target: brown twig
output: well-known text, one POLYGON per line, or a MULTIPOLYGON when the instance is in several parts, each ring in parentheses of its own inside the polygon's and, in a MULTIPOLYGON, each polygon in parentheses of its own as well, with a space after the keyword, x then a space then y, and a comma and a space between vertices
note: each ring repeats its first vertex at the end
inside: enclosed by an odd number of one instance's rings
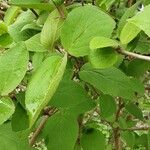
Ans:
MULTIPOLYGON (((117 128, 113 128, 114 139, 115 149, 116 150, 121 150, 121 146, 120 133, 119 127, 115 127, 117 128)), ((118 98, 119 102, 118 100, 118 109, 116 113, 115 123, 116 121, 117 123, 120 116, 121 112, 121 111, 124 106, 121 101, 121 98, 118 98)))
POLYGON ((135 53, 124 50, 120 48, 117 48, 116 51, 120 54, 128 56, 135 58, 137 58, 143 60, 150 61, 150 56, 147 56, 135 53))
POLYGON ((35 131, 32 137, 29 141, 30 146, 34 146, 33 145, 35 142, 39 134, 44 127, 46 123, 49 118, 50 117, 58 111, 59 110, 55 108, 51 108, 51 110, 50 108, 47 114, 46 112, 46 114, 38 127, 35 131))

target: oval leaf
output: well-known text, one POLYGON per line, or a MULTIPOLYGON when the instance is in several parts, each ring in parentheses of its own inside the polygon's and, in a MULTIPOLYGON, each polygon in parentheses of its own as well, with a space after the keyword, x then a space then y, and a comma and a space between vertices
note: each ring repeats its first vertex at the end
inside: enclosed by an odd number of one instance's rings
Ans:
POLYGON ((29 55, 24 44, 25 43, 18 43, 12 48, 8 50, 1 53, 0 56, 0 95, 6 95, 14 90, 17 86, 22 80, 26 72, 29 58, 29 55))
POLYGON ((47 104, 55 92, 63 75, 65 68, 67 60, 67 55, 65 54, 66 55, 62 58, 61 56, 55 55, 52 56, 47 58, 42 64, 41 67, 38 68, 32 78, 27 88, 25 102, 27 110, 29 114, 30 127, 31 126, 32 126, 36 120, 41 111, 47 104))
POLYGON ((111 34, 115 26, 115 22, 114 21, 110 16, 106 14, 102 11, 94 6, 89 5, 89 6, 80 7, 76 8, 68 14, 68 16, 64 24, 63 25, 61 35, 61 40, 64 47, 71 55, 79 57, 79 56, 83 56, 88 55, 90 51, 89 44, 92 38, 96 36, 101 36, 110 37, 111 34))

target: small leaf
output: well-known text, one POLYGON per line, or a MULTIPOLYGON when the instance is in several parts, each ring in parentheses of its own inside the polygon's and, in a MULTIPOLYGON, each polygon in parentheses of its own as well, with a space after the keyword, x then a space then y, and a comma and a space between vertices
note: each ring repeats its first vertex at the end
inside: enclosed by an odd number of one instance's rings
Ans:
POLYGON ((53 55, 44 60, 40 67, 38 68, 31 79, 30 83, 29 83, 27 88, 25 102, 27 110, 29 114, 30 127, 33 125, 38 117, 38 116, 43 108, 45 107, 52 97, 56 90, 63 75, 65 68, 67 60, 67 55, 65 54, 66 55, 62 58, 61 56, 57 55, 53 55))
POLYGON ((129 22, 127 22, 125 26, 123 28, 121 32, 120 39, 122 44, 126 44, 133 40, 138 34, 138 33, 142 30, 133 24, 129 22))
POLYGON ((95 49, 109 47, 118 47, 119 45, 120 44, 116 41, 105 37, 94 37, 90 42, 90 47, 92 50, 95 49))
POLYGON ((29 123, 28 116, 26 110, 21 106, 22 105, 18 103, 16 107, 15 111, 12 117, 11 122, 12 130, 16 132, 24 130, 28 128, 29 127, 29 123))
POLYGON ((116 113, 116 107, 117 109, 116 103, 113 97, 112 97, 108 95, 101 95, 100 98, 99 102, 100 106, 100 112, 101 116, 105 118, 106 119, 112 116, 116 113))
POLYGON ((91 51, 89 57, 89 62, 91 63, 94 68, 107 68, 113 66, 117 61, 118 60, 118 56, 114 49, 113 49, 109 47, 105 48, 97 49, 91 51))
POLYGON ((9 98, 1 98, 0 101, 0 126, 2 124, 9 119, 14 112, 15 111, 15 107, 12 100, 9 98))
POLYGON ((105 150, 105 137, 99 130, 91 129, 87 129, 86 133, 83 134, 81 138, 81 144, 83 149, 86 150, 105 150))
POLYGON ((88 55, 90 51, 89 44, 92 38, 96 36, 101 36, 110 37, 111 33, 112 33, 115 26, 115 23, 113 19, 108 15, 96 7, 91 5, 87 5, 89 6, 79 7, 74 9, 68 14, 67 18, 64 23, 62 29, 61 34, 61 38, 62 44, 67 52, 70 54, 77 57, 82 56, 88 55))
POLYGON ((125 108, 126 108, 127 111, 132 115, 141 120, 143 120, 143 115, 141 109, 138 107, 133 103, 128 103, 125 108))
POLYGON ((44 137, 46 137, 47 144, 47 148, 53 150, 73 150, 75 144, 78 136, 78 124, 76 119, 69 114, 64 112, 59 112, 61 113, 58 113, 49 118, 49 119, 46 124, 44 130, 43 128, 43 133, 44 137))
POLYGON ((138 28, 142 30, 150 37, 150 28, 149 23, 150 25, 150 19, 147 18, 150 16, 150 5, 149 5, 145 7, 144 6, 144 10, 139 12, 138 14, 133 17, 129 19, 128 18, 129 23, 132 23, 133 24, 138 28))
POLYGON ((19 43, 10 49, 0 53, 0 95, 6 95, 11 92, 17 87, 24 77, 26 73, 27 67, 28 65, 29 55, 24 44, 25 43, 19 43))
POLYGON ((13 41, 12 37, 7 33, 3 34, 0 36, 0 46, 1 48, 5 48, 9 47, 9 46, 13 41))
POLYGON ((63 20, 62 20, 58 11, 59 10, 54 10, 48 17, 42 29, 41 34, 41 42, 45 47, 46 48, 52 50, 54 42, 58 39, 59 35, 59 33, 61 26, 63 22, 63 20))
POLYGON ((5 23, 4 22, 0 20, 0 35, 7 33, 7 27, 5 23))
POLYGON ((45 48, 44 45, 41 44, 40 40, 40 36, 41 34, 40 33, 35 35, 29 39, 25 41, 26 46, 28 51, 37 52, 44 52, 49 50, 45 48))
POLYGON ((9 7, 5 13, 4 20, 4 22, 8 25, 12 24, 14 21, 15 17, 19 14, 20 9, 21 8, 16 6, 12 6, 10 7, 9 7))
POLYGON ((128 19, 134 16, 137 11, 138 13, 138 10, 137 10, 141 2, 142 1, 139 1, 137 2, 125 11, 125 12, 121 18, 119 22, 117 32, 118 30, 118 34, 120 37, 120 34, 123 28, 127 21, 127 19, 128 19))

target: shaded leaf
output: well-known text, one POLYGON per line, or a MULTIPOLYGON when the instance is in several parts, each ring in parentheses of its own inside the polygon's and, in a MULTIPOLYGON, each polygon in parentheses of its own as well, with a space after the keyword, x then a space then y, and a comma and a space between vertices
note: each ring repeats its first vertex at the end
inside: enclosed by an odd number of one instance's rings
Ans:
POLYGON ((83 134, 81 138, 81 144, 83 149, 86 150, 105 150, 105 137, 101 132, 101 131, 93 129, 87 129, 86 133, 83 134))
POLYGON ((47 148, 49 149, 56 150, 73 150, 78 136, 78 124, 76 119, 70 114, 63 112, 59 112, 61 113, 58 113, 49 118, 48 122, 46 124, 44 130, 43 128, 43 133, 44 137, 46 137, 47 148))

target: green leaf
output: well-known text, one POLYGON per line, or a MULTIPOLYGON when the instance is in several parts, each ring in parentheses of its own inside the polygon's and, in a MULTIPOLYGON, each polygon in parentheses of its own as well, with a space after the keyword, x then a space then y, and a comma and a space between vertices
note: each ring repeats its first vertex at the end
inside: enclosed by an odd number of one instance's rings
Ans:
POLYGON ((2 124, 9 119, 14 112, 15 111, 15 107, 12 100, 9 98, 1 98, 0 101, 0 126, 2 124))
POLYGON ((105 37, 94 37, 90 42, 90 49, 93 49, 91 50, 95 49, 109 47, 118 47, 119 45, 120 44, 116 41, 105 37))
POLYGON ((18 6, 27 8, 31 8, 43 10, 51 11, 55 9, 56 7, 57 6, 63 3, 63 0, 54 0, 54 3, 53 1, 49 1, 44 3, 45 2, 41 2, 41 0, 29 0, 31 1, 23 0, 10 0, 10 4, 18 6))
POLYGON ((35 35, 29 39, 25 41, 26 46, 28 51, 37 52, 44 52, 49 50, 45 48, 44 45, 41 44, 40 40, 40 36, 41 34, 40 33, 35 35))
POLYGON ((61 56, 57 55, 53 55, 44 60, 40 67, 38 68, 32 77, 30 82, 28 85, 26 93, 26 97, 25 102, 27 110, 29 114, 30 127, 33 125, 41 111, 47 104, 49 102, 56 90, 63 75, 65 68, 67 60, 67 55, 65 54, 66 55, 62 58, 61 56))
POLYGON ((135 96, 135 92, 140 91, 138 90, 137 89, 136 84, 141 87, 143 88, 143 87, 138 80, 137 83, 132 81, 131 79, 118 69, 114 67, 109 68, 105 69, 95 69, 93 68, 89 65, 85 65, 82 69, 79 74, 80 74, 80 78, 84 81, 88 82, 89 83, 99 90, 103 92, 104 94, 108 94, 114 96, 119 96, 129 100, 134 98, 135 96))
POLYGON ((15 42, 22 41, 23 41, 27 40, 30 36, 30 34, 32 34, 31 30, 29 34, 28 32, 29 35, 25 34, 26 35, 22 34, 25 32, 21 32, 22 28, 26 25, 30 23, 32 23, 35 18, 34 14, 29 10, 25 12, 22 12, 17 18, 15 22, 8 27, 8 31, 10 35, 13 39, 15 42))
POLYGON ((51 117, 50 117, 43 130, 43 134, 45 138, 46 137, 47 148, 53 150, 73 150, 75 144, 78 136, 78 124, 76 119, 69 114, 64 112, 61 112, 56 114, 51 117))
POLYGON ((148 149, 150 149, 150 129, 147 135, 148 143, 148 149))
POLYGON ((0 20, 0 35, 7 33, 7 27, 5 23, 4 22, 0 20))
POLYGON ((137 59, 133 59, 135 60, 130 61, 127 67, 127 74, 138 78, 142 76, 142 74, 143 76, 145 72, 150 69, 150 63, 147 61, 137 59))
POLYGON ((17 133, 12 131, 11 127, 9 123, 5 124, 4 124, 0 126, 0 146, 1 150, 7 150, 11 148, 11 150, 31 150, 28 143, 28 136, 29 134, 22 132, 17 133))
POLYGON ((127 22, 125 26, 123 28, 121 32, 120 39, 122 44, 126 44, 133 40, 138 34, 138 33, 142 30, 133 24, 129 22, 127 22))
POLYGON ((0 53, 0 95, 6 95, 11 92, 17 87, 24 77, 26 73, 29 57, 29 55, 24 44, 25 43, 19 43, 10 49, 0 53))
POLYGON ((125 12, 121 18, 119 22, 117 31, 119 36, 120 36, 120 34, 123 28, 127 21, 128 18, 129 20, 129 18, 134 16, 137 11, 138 7, 141 2, 142 1, 139 1, 137 2, 125 11, 125 12))
POLYGON ((0 48, 5 48, 9 47, 9 46, 13 41, 12 37, 9 37, 11 36, 7 33, 3 34, 0 36, 0 48))
POLYGON ((143 115, 141 109, 139 107, 138 108, 136 104, 132 103, 128 103, 125 108, 126 108, 127 111, 132 115, 141 120, 143 120, 143 115))
POLYGON ((125 131, 123 131, 121 135, 121 136, 126 143, 128 147, 129 146, 132 150, 133 149, 135 142, 135 136, 133 132, 125 131))
POLYGON ((109 47, 105 48, 97 49, 91 51, 89 57, 89 61, 92 65, 94 68, 107 68, 112 66, 117 62, 118 56, 114 49, 113 49, 109 47))
POLYGON ((90 51, 89 44, 92 38, 98 36, 110 37, 111 34, 115 26, 115 22, 114 21, 110 16, 106 14, 102 11, 94 6, 90 5, 88 6, 80 7, 76 8, 69 13, 65 22, 63 25, 61 35, 61 40, 64 47, 66 51, 70 54, 77 57, 82 56, 88 55, 90 51))
POLYGON ((148 18, 150 15, 150 5, 149 5, 145 7, 144 6, 144 10, 139 12, 138 14, 133 17, 127 20, 138 28, 142 30, 150 37, 150 28, 149 23, 150 25, 150 20, 148 18))
POLYGON ((100 98, 99 102, 100 106, 100 112, 101 116, 105 118, 106 119, 114 115, 115 115, 116 111, 117 108, 116 103, 113 97, 112 97, 108 95, 101 95, 100 98))
POLYGON ((54 43, 57 39, 58 39, 61 26, 63 22, 63 20, 62 20, 58 11, 59 10, 54 10, 48 17, 43 27, 41 34, 41 43, 47 48, 51 50, 52 50, 54 43))
POLYGON ((44 54, 39 52, 38 52, 34 54, 32 58, 32 63, 34 72, 37 68, 39 68, 42 63, 44 59, 44 54))
POLYGON ((22 105, 18 103, 15 110, 14 114, 12 116, 11 122, 12 130, 16 132, 27 129, 29 127, 29 123, 28 116, 26 110, 21 106, 22 105))
POLYGON ((50 102, 50 105, 53 106, 63 108, 70 108, 78 105, 83 102, 90 100, 82 86, 77 83, 73 82, 75 81, 70 80, 66 79, 68 80, 61 81, 57 90, 52 98, 50 102))
POLYGON ((5 13, 4 20, 4 22, 8 25, 12 24, 14 22, 15 18, 19 13, 20 9, 21 8, 16 6, 12 6, 10 7, 9 7, 5 13))
POLYGON ((83 134, 81 138, 81 143, 83 150, 105 150, 105 137, 101 132, 101 131, 93 129, 87 129, 86 133, 83 134))

